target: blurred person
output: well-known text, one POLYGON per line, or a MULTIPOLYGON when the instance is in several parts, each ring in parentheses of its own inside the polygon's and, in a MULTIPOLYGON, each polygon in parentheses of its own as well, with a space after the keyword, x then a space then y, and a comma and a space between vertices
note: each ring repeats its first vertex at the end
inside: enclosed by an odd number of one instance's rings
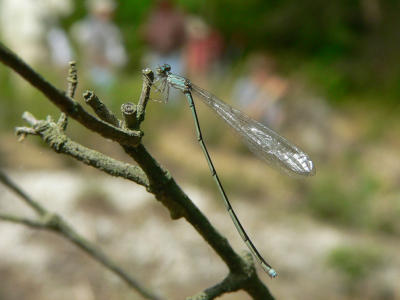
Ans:
POLYGON ((5 44, 29 63, 35 66, 42 65, 48 65, 49 59, 49 55, 54 66, 59 67, 64 67, 68 65, 68 61, 72 59, 72 49, 64 30, 58 24, 58 19, 71 13, 73 8, 73 3, 69 0, 44 0, 40 1, 24 0, 0 0, 0 34, 5 44))
POLYGON ((143 32, 144 38, 149 47, 143 59, 143 63, 145 67, 149 67, 153 69, 167 62, 171 67, 174 73, 182 74, 184 70, 182 58, 182 49, 185 39, 185 30, 184 15, 168 0, 156 1, 156 5, 150 13, 148 18, 143 27, 143 32))
POLYGON ((109 90, 114 84, 116 80, 115 72, 126 64, 127 60, 127 56, 120 31, 116 25, 112 21, 113 16, 116 6, 114 0, 89 0, 87 3, 89 14, 84 20, 78 22, 72 26, 72 34, 80 46, 80 50, 83 57, 83 63, 89 70, 91 79, 96 86, 105 90, 109 90))
POLYGON ((200 18, 196 16, 187 17, 186 25, 187 39, 185 46, 185 62, 188 75, 192 78, 196 77, 200 78, 205 77, 209 74, 212 68, 217 66, 217 62, 221 55, 223 45, 221 37, 217 31, 211 28, 200 18))
POLYGON ((283 114, 280 101, 285 95, 288 89, 288 82, 284 79, 274 74, 273 69, 274 69, 272 60, 264 55, 255 55, 249 59, 249 70, 248 74, 238 79, 233 90, 233 98, 239 105, 244 112, 253 118, 267 125, 275 128, 279 127, 283 120, 283 114))
MULTIPOLYGON (((50 58, 53 66, 57 67, 59 69, 63 69, 68 68, 69 62, 73 60, 74 55, 69 39, 65 30, 60 27, 56 22, 50 29, 47 34, 47 42, 50 52, 50 58)), ((66 75, 63 73, 64 77, 66 75)))

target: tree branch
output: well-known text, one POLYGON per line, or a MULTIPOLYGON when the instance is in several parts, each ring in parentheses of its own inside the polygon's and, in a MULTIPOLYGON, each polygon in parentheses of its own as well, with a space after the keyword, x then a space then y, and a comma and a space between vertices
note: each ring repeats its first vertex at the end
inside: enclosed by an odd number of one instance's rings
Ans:
POLYGON ((65 221, 57 214, 49 212, 30 197, 21 189, 0 169, 0 182, 1 182, 19 195, 29 206, 33 208, 39 217, 39 220, 35 220, 6 214, 0 214, 0 220, 22 224, 37 229, 43 229, 55 232, 66 238, 93 258, 119 277, 146 299, 161 300, 161 297, 155 295, 140 284, 137 280, 133 278, 115 263, 104 253, 79 234, 65 221))
POLYGON ((139 167, 119 161, 101 153, 83 146, 80 144, 75 142, 66 136, 61 125, 52 121, 51 118, 44 120, 36 120, 32 114, 25 112, 22 117, 33 126, 33 128, 19 127, 16 128, 17 135, 23 135, 32 134, 32 129, 34 134, 38 135, 56 152, 65 154, 74 158, 88 165, 98 169, 110 175, 127 179, 148 188, 149 184, 148 180, 144 172, 139 167))
POLYGON ((138 131, 123 130, 98 119, 90 114, 79 104, 49 83, 44 79, 29 66, 8 49, 0 42, 0 61, 11 68, 40 91, 53 103, 62 111, 79 122, 86 127, 98 133, 104 137, 115 141, 121 144, 135 146, 139 143, 143 134, 138 131))
POLYGON ((45 229, 46 225, 42 222, 40 221, 22 217, 6 214, 0 213, 0 220, 6 221, 14 223, 20 224, 31 227, 37 229, 45 229))
POLYGON ((122 103, 121 110, 124 118, 124 122, 123 126, 130 129, 138 129, 140 124, 138 119, 137 116, 137 107, 134 103, 128 102, 123 104, 122 103))
POLYGON ((20 196, 23 201, 30 207, 39 215, 44 215, 46 211, 39 203, 35 201, 15 184, 0 168, 0 180, 3 184, 9 188, 19 196, 20 196))
POLYGON ((146 107, 150 97, 151 86, 153 82, 154 78, 154 74, 151 69, 147 68, 142 71, 143 78, 144 76, 143 81, 142 91, 138 102, 137 109, 137 116, 138 122, 139 124, 144 121, 146 107))
MULTIPOLYGON (((169 172, 162 167, 151 155, 142 144, 129 144, 122 140, 116 138, 127 154, 133 158, 147 177, 146 186, 149 192, 153 193, 158 201, 160 201, 169 211, 172 219, 185 218, 214 250, 221 259, 225 262, 229 269, 229 273, 225 280, 219 284, 204 291, 205 299, 213 299, 223 293, 243 289, 256 300, 269 300, 273 298, 268 289, 259 279, 255 270, 252 259, 246 259, 247 256, 241 257, 233 250, 226 238, 222 236, 182 190, 171 176, 169 172)), ((139 113, 138 124, 134 126, 139 128, 141 119, 144 117, 144 108, 148 98, 152 79, 148 76, 143 80, 147 83, 143 85, 142 93, 143 97, 142 106, 143 111, 139 113)), ((16 70, 29 81, 35 81, 28 78, 33 74, 38 75, 25 64, 20 62, 16 70), (29 68, 29 72, 24 69, 29 68)), ((59 93, 50 93, 48 97, 53 102, 58 103, 59 99, 55 101, 52 97, 60 97, 59 93)), ((63 137, 62 142, 48 144, 65 145, 65 135, 58 135, 63 137)), ((0 60, 2 60, 4 49, 0 48, 0 60)), ((75 113, 66 108, 62 105, 67 114, 75 113)), ((15 58, 15 54, 9 54, 5 57, 11 56, 15 58)), ((52 147, 57 151, 60 147, 52 147)), ((94 162, 93 166, 98 167, 94 162)), ((67 101, 72 101, 68 97, 67 101)), ((81 118, 85 117, 82 113, 81 118)), ((117 129, 124 132, 121 128, 117 129)), ((40 82, 45 81, 42 78, 40 82)), ((46 85, 51 85, 46 82, 46 85)))
MULTIPOLYGON (((78 78, 77 74, 76 63, 75 61, 71 61, 70 63, 69 61, 69 70, 67 80, 68 85, 67 86, 67 91, 66 93, 67 97, 73 98, 74 97, 78 82, 78 78)), ((67 115, 63 112, 62 112, 57 122, 64 131, 66 130, 68 123, 68 119, 67 115)))
POLYGON ((93 110, 99 118, 108 123, 116 127, 120 127, 120 122, 116 116, 110 111, 102 101, 98 98, 96 94, 92 91, 87 90, 83 95, 85 101, 93 110))

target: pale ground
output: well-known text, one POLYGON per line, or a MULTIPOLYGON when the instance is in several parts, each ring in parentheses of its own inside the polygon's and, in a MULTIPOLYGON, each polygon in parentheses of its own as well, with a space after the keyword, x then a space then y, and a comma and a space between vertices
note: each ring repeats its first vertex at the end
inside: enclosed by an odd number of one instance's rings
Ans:
MULTIPOLYGON (((158 202, 141 187, 124 180, 100 175, 95 171, 82 174, 60 171, 10 171, 10 176, 35 199, 49 209, 58 212, 68 220, 73 227, 104 250, 111 257, 149 288, 168 299, 182 299, 214 284, 223 278, 227 270, 222 262, 196 232, 183 220, 171 221, 167 212, 158 202)), ((379 245, 385 256, 382 268, 377 270, 374 278, 367 279, 363 286, 365 299, 400 299, 400 262, 398 254, 400 243, 379 236, 355 234, 348 230, 335 228, 304 217, 275 215, 267 204, 254 203, 250 200, 233 198, 234 205, 243 223, 260 251, 278 271, 280 276, 272 280, 258 268, 259 275, 278 299, 362 299, 351 297, 344 289, 342 280, 336 272, 327 265, 326 257, 334 247, 346 245, 379 245)), ((122 282, 68 242, 48 232, 41 232, 18 225, 1 222, 0 230, 0 299, 12 300, 17 299, 70 299, 83 300, 106 299, 142 299, 122 282)), ((226 236, 237 252, 243 251, 245 247, 218 198, 191 186, 182 187, 222 234, 226 236)), ((0 211, 26 215, 30 213, 13 194, 0 185, 0 211)), ((250 299, 244 292, 224 296, 218 299, 241 300, 250 299)))

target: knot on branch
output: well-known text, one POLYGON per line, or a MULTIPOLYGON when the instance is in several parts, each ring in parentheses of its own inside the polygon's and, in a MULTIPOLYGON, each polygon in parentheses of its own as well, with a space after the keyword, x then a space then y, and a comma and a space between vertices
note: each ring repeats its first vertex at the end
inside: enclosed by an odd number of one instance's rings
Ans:
POLYGON ((256 271, 253 257, 249 251, 245 250, 240 253, 241 258, 244 263, 243 266, 243 270, 247 277, 252 277, 256 271))
POLYGON ((121 105, 121 111, 123 115, 125 122, 125 127, 129 129, 133 129, 135 130, 139 129, 139 122, 137 114, 137 107, 134 103, 128 102, 121 105))
POLYGON ((47 127, 46 131, 43 131, 42 137, 47 144, 57 152, 62 152, 62 150, 65 144, 68 140, 68 137, 63 133, 64 132, 59 130, 59 128, 54 126, 56 124, 55 123, 51 124, 47 124, 46 123, 47 127))
POLYGON ((61 217, 56 214, 48 212, 41 217, 41 220, 43 224, 43 225, 54 230, 58 230, 60 227, 61 217))
POLYGON ((154 184, 153 182, 148 189, 148 191, 154 194, 157 200, 161 202, 165 206, 168 208, 170 215, 171 219, 175 220, 183 217, 187 216, 187 212, 184 207, 180 202, 182 199, 186 199, 187 197, 177 186, 174 180, 170 177, 165 182, 154 184), (177 197, 170 197, 171 193, 177 197))
POLYGON ((82 108, 78 102, 74 101, 72 101, 70 106, 65 110, 67 111, 65 111, 67 115, 71 115, 73 116, 78 114, 80 107, 82 110, 82 108))

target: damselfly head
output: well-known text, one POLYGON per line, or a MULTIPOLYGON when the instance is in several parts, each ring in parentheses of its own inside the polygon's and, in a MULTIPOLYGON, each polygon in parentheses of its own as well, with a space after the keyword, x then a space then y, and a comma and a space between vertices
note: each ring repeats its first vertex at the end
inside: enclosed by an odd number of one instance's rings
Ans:
POLYGON ((167 76, 171 69, 171 66, 169 64, 165 64, 161 66, 156 69, 157 75, 161 77, 163 77, 167 76))

